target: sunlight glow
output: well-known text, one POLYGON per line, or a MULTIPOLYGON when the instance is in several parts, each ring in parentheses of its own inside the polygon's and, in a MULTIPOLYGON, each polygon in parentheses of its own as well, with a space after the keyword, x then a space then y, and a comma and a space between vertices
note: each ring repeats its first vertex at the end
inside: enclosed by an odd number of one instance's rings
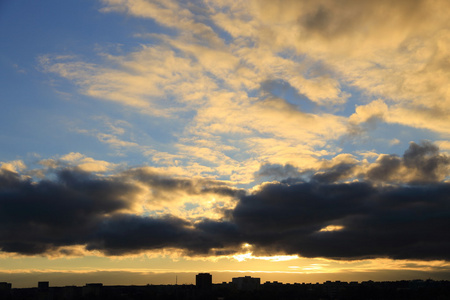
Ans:
POLYGON ((233 256, 234 259, 240 262, 246 261, 251 259, 276 262, 284 261, 288 261, 297 259, 300 257, 297 255, 285 255, 265 256, 254 256, 252 252, 248 252, 243 254, 238 254, 233 256))
POLYGON ((343 227, 345 226, 337 225, 331 225, 327 226, 321 229, 319 232, 324 232, 339 231, 345 228, 343 227))

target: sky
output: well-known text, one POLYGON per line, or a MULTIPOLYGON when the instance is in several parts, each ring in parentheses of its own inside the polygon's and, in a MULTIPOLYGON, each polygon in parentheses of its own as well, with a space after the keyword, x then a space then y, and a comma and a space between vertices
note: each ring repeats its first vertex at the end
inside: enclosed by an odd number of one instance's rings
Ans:
POLYGON ((264 281, 301 282, 424 279, 450 279, 450 45, 450 2, 443 0, 338 0, 202 0, 190 1, 160 0, 49 0, 45 1, 3 0, 0 4, 0 279, 18 287, 36 286, 38 280, 50 280, 51 286, 102 282, 106 284, 158 284, 193 283, 197 272, 211 272, 214 282, 231 281, 232 277, 248 275, 259 277, 264 281))

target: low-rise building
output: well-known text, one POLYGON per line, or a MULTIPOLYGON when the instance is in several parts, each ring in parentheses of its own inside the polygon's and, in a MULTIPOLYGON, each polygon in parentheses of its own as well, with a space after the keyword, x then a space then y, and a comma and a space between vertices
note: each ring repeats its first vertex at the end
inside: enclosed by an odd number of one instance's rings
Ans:
POLYGON ((246 277, 242 277, 232 278, 232 284, 239 290, 243 290, 250 291, 254 290, 259 289, 260 285, 260 278, 254 278, 250 276, 244 276, 246 277))

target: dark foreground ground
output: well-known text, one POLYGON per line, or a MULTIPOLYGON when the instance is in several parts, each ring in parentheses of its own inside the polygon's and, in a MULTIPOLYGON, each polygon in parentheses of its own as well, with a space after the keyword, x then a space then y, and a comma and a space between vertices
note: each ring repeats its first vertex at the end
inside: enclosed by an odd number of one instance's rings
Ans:
POLYGON ((10 300, 29 299, 61 300, 84 299, 106 299, 110 300, 119 299, 184 300, 222 300, 243 299, 310 300, 322 299, 327 300, 351 300, 355 299, 372 300, 406 299, 411 300, 417 299, 436 300, 450 300, 450 281, 416 280, 412 281, 378 282, 347 283, 343 282, 326 282, 322 284, 294 284, 266 283, 259 286, 239 290, 231 284, 214 284, 210 288, 200 289, 193 285, 158 285, 136 286, 104 286, 100 284, 88 284, 83 287, 72 286, 60 287, 49 287, 16 289, 6 284, 0 285, 0 299, 10 300))

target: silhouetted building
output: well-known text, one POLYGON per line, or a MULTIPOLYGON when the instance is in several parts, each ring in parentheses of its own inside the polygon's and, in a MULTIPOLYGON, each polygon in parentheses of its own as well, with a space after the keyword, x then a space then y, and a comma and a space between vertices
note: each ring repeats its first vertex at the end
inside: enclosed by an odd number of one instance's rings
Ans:
POLYGON ((12 286, 12 284, 7 282, 0 282, 0 290, 11 290, 12 286))
POLYGON ((208 273, 200 273, 196 275, 196 286, 201 289, 211 289, 212 285, 212 275, 208 273))
POLYGON ((250 291, 254 290, 259 289, 260 285, 260 278, 254 278, 250 276, 244 276, 246 277, 242 277, 232 278, 232 284, 239 290, 243 290, 250 291))
MULTIPOLYGON (((40 284, 38 288, 11 288, 11 284, 6 282, 0 282, 0 300, 74 300, 109 299, 140 300, 144 299, 159 300, 227 300, 231 299, 240 300, 271 300, 275 299, 292 300, 316 300, 320 299, 333 300, 393 300, 406 299, 411 300, 450 299, 450 281, 419 280, 388 282, 382 282, 366 281, 361 283, 353 282, 328 281, 321 283, 284 284, 280 282, 267 282, 261 285, 260 278, 244 277, 234 278, 230 284, 225 283, 212 285, 211 289, 205 289, 197 288, 193 285, 157 285, 135 286, 104 286, 100 283, 87 284, 82 287, 73 286, 59 287, 50 287, 45 283, 40 284)), ((197 284, 202 287, 202 280, 206 281, 207 288, 213 277, 209 274, 198 274, 197 284)))
POLYGON ((101 283, 87 283, 82 289, 82 293, 83 297, 100 297, 102 294, 103 284, 101 283))
POLYGON ((0 299, 11 299, 11 296, 12 284, 7 282, 0 282, 0 299))
POLYGON ((62 299, 67 300, 71 300, 80 299, 81 297, 81 289, 76 286, 66 286, 62 288, 62 293, 61 291, 62 297, 62 299))
POLYGON ((52 299, 52 297, 50 293, 49 284, 49 282, 47 281, 42 281, 38 282, 38 298, 36 299, 43 300, 48 300, 52 299))
POLYGON ((38 289, 45 290, 49 288, 49 282, 47 281, 41 281, 39 282, 38 283, 38 289))

